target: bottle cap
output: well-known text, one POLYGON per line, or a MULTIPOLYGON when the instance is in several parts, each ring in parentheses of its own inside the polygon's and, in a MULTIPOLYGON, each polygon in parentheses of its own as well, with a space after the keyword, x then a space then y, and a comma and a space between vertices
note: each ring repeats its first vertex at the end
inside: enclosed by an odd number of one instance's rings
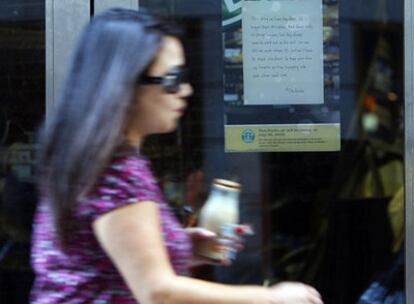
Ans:
POLYGON ((218 186, 218 187, 230 190, 240 190, 241 188, 241 184, 230 180, 216 178, 216 179, 213 180, 213 185, 218 186))

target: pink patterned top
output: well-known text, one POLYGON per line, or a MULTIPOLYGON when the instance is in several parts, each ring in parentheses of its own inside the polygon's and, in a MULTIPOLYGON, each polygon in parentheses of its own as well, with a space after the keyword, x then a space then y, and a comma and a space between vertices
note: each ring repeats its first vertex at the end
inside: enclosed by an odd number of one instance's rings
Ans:
POLYGON ((120 275, 108 257, 98 243, 91 228, 92 222, 98 217, 122 206, 148 200, 156 202, 159 207, 165 244, 172 264, 177 274, 188 275, 188 263, 191 256, 191 242, 167 204, 151 171, 150 162, 141 156, 128 154, 115 157, 89 195, 78 203, 74 213, 74 219, 77 228, 70 237, 69 244, 70 249, 64 252, 60 248, 55 229, 52 223, 52 216, 46 200, 40 202, 34 221, 34 232, 32 244, 32 263, 36 274, 36 278, 31 295, 31 303, 37 304, 70 303, 93 303, 97 304, 112 303, 136 303, 120 275))

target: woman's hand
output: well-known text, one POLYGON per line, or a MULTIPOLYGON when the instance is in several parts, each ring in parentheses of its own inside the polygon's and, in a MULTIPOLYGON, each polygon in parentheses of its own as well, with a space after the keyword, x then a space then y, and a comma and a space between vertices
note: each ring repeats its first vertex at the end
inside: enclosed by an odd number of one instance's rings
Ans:
POLYGON ((317 290, 312 287, 308 285, 296 282, 283 282, 269 287, 271 295, 271 303, 285 304, 289 304, 293 303, 298 304, 323 304, 321 297, 317 290))
MULTIPOLYGON (((199 227, 188 227, 190 228, 185 228, 185 232, 189 235, 193 242, 194 243, 205 240, 212 240, 216 242, 218 246, 228 247, 224 249, 234 254, 239 251, 243 248, 243 241, 241 237, 236 236, 231 239, 232 240, 221 238, 215 233, 209 230, 199 227)), ((191 262, 192 267, 196 266, 200 266, 206 264, 220 266, 228 266, 232 264, 232 258, 227 258, 220 260, 213 259, 206 257, 200 256, 195 253, 191 262)))

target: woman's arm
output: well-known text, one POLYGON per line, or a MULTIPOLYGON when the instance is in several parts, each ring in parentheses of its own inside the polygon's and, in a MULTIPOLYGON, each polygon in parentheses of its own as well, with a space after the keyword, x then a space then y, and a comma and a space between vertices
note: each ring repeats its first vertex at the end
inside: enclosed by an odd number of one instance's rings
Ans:
POLYGON ((159 214, 156 202, 146 201, 119 208, 99 217, 93 224, 93 228, 98 240, 103 248, 110 257, 126 282, 136 299, 143 304, 167 304, 183 303, 212 304, 275 303, 322 303, 319 298, 317 292, 305 285, 297 283, 284 283, 272 288, 266 288, 258 286, 233 286, 214 283, 178 276, 174 272, 169 260, 167 252, 163 241, 159 214))

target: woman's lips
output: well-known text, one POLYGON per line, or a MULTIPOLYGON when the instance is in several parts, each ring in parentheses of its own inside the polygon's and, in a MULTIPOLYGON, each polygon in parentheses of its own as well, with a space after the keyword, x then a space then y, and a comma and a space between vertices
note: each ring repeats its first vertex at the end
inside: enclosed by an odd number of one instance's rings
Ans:
POLYGON ((183 115, 185 113, 186 107, 181 107, 183 108, 180 108, 176 110, 175 111, 180 114, 183 115))

